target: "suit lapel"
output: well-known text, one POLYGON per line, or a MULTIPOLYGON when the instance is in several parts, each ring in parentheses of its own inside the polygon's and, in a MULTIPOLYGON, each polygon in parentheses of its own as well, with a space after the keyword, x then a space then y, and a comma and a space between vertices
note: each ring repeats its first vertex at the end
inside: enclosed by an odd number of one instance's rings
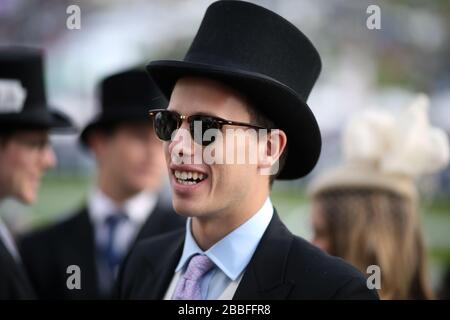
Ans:
POLYGON ((164 218, 165 211, 163 207, 161 201, 159 196, 155 207, 148 217, 143 225, 140 230, 133 245, 138 241, 157 234, 160 233, 160 228, 164 218))
POLYGON ((293 286, 285 277, 287 262, 289 253, 293 239, 293 236, 280 220, 274 208, 274 215, 245 271, 244 275, 234 295, 233 300, 254 299, 283 299, 287 298, 293 286))
POLYGON ((183 248, 185 234, 185 230, 180 230, 177 234, 176 238, 164 247, 164 253, 156 261, 148 256, 146 261, 149 265, 149 268, 151 273, 151 277, 148 277, 148 283, 147 287, 149 288, 148 295, 145 299, 159 300, 163 299, 166 291, 174 275, 174 271, 181 256, 183 248))
POLYGON ((35 294, 27 275, 24 270, 21 264, 17 263, 6 247, 0 238, 0 263, 5 264, 1 266, 3 270, 11 270, 13 277, 8 280, 13 282, 15 293, 20 296, 13 298, 28 299, 35 299, 35 294))
MULTIPOLYGON (((284 299, 288 297, 294 285, 288 281, 285 276, 288 257, 292 242, 294 238, 284 225, 280 220, 275 210, 273 217, 258 246, 233 297, 234 300, 253 299, 284 299)), ((163 253, 156 258, 152 255, 145 255, 148 266, 150 276, 143 279, 146 283, 142 285, 146 288, 144 299, 153 299, 157 300, 162 299, 174 275, 174 271, 181 256, 184 242, 185 230, 181 230, 168 240, 163 253)))
MULTIPOLYGON (((67 266, 75 264, 79 266, 82 271, 82 293, 91 296, 97 296, 98 292, 98 282, 96 260, 94 230, 86 207, 81 209, 79 213, 74 218, 72 228, 67 232, 70 232, 65 240, 65 244, 66 248, 63 252, 62 260, 63 268, 67 268, 67 266)), ((76 294, 77 290, 72 290, 76 294)))

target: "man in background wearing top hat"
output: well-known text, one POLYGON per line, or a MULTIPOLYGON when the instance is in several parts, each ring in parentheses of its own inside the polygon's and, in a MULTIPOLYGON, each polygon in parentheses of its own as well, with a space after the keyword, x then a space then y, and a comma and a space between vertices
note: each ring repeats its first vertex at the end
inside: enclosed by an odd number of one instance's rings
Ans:
POLYGON ((208 8, 195 38, 183 61, 154 61, 147 66, 147 70, 163 92, 170 100, 168 109, 151 112, 157 134, 164 141, 164 150, 171 180, 174 207, 178 214, 188 217, 186 229, 146 240, 138 244, 128 258, 119 277, 117 291, 119 297, 125 299, 377 299, 377 292, 367 289, 365 276, 342 260, 323 253, 306 241, 292 234, 281 221, 269 197, 271 182, 275 179, 298 179, 309 173, 316 164, 321 148, 320 130, 306 100, 320 72, 321 61, 318 53, 306 36, 285 19, 262 7, 241 1, 217 1, 208 8), (265 151, 254 164, 248 161, 243 164, 198 163, 195 158, 207 148, 216 146, 215 154, 227 153, 229 138, 240 140, 231 151, 238 151, 255 145, 265 151), (221 140, 196 134, 195 129, 200 122, 202 130, 212 129, 216 134, 234 129, 231 135, 221 140), (250 131, 255 128, 266 128, 267 136, 252 138, 250 131), (269 176, 261 173, 276 166, 278 161, 279 169, 269 176))
POLYGON ((184 219, 174 213, 171 205, 158 195, 163 182, 165 171, 162 144, 155 136, 151 122, 146 121, 150 107, 167 107, 167 101, 143 70, 133 69, 109 76, 100 83, 101 112, 82 132, 80 139, 82 144, 90 149, 95 157, 98 172, 95 187, 84 206, 68 219, 44 230, 37 231, 25 237, 21 243, 21 249, 26 267, 40 299, 95 299, 108 298, 114 283, 116 273, 121 261, 135 241, 141 239, 184 227, 184 219), (68 289, 66 282, 68 275, 65 270, 71 265, 78 265, 81 271, 81 289, 68 289))
MULTIPOLYGON (((12 197, 26 204, 32 204, 36 198, 41 178, 46 169, 53 167, 56 163, 56 159, 49 143, 48 130, 53 129, 73 129, 71 122, 66 116, 59 112, 50 109, 46 100, 43 65, 43 54, 40 49, 20 47, 2 47, 0 51, 0 201, 6 198, 12 197)), ((35 293, 23 268, 22 261, 15 242, 10 232, 0 218, 0 299, 35 299, 35 293)))

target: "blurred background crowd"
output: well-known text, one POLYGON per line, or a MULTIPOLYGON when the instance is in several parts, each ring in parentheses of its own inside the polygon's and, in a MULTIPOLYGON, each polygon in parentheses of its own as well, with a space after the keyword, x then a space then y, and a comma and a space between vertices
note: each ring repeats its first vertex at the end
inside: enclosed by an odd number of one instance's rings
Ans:
MULTIPOLYGON (((322 73, 308 103, 317 118, 322 133, 323 147, 319 163, 307 178, 296 181, 275 183, 272 198, 275 206, 283 213, 282 219, 293 232, 308 239, 312 239, 311 216, 311 203, 307 197, 306 187, 310 180, 328 168, 339 164, 343 155, 341 142, 344 126, 353 115, 374 107, 394 112, 410 104, 418 92, 425 92, 430 99, 429 116, 432 124, 450 134, 450 2, 443 0, 426 1, 410 0, 393 1, 323 0, 263 0, 254 2, 274 11, 292 22, 310 38, 320 52, 323 64, 322 73), (366 25, 368 5, 377 4, 381 10, 381 29, 369 30, 366 25)), ((73 0, 50 1, 46 0, 0 0, 0 45, 30 45, 44 48, 46 53, 46 70, 47 90, 51 103, 71 116, 81 129, 98 111, 97 84, 102 78, 120 70, 157 59, 182 59, 198 27, 205 9, 213 1, 201 0, 134 0, 130 1, 108 0, 77 1, 73 0), (81 29, 70 30, 66 27, 67 7, 74 4, 81 8, 81 29)), ((83 201, 91 189, 95 167, 91 155, 80 146, 76 135, 51 137, 59 164, 46 175, 37 202, 31 207, 26 207, 12 200, 1 203, 0 213, 18 234, 61 218, 61 212, 69 213, 83 201)), ((443 291, 446 271, 450 266, 450 167, 436 173, 421 176, 417 183, 420 194, 419 212, 429 261, 432 288, 438 293, 443 291)))

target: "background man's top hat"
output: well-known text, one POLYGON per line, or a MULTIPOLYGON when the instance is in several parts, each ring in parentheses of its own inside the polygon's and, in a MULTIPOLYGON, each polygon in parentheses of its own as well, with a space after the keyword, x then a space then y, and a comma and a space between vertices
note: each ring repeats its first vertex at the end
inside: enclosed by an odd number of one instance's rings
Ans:
POLYGON ((45 89, 43 58, 43 54, 41 50, 35 48, 19 47, 0 47, 0 130, 33 129, 49 129, 53 128, 66 129, 74 129, 74 128, 69 118, 61 112, 55 110, 48 106, 45 89))
POLYGON ((256 108, 270 119, 287 134, 289 150, 284 168, 279 174, 278 179, 292 179, 299 178, 309 173, 314 167, 320 154, 321 146, 321 136, 316 120, 306 101, 321 69, 321 62, 319 54, 307 37, 292 24, 278 15, 262 7, 242 1, 218 1, 209 6, 198 31, 183 61, 153 61, 147 66, 147 70, 165 95, 169 97, 178 79, 185 76, 199 76, 218 80, 238 90, 249 97, 256 108))
POLYGON ((134 68, 107 77, 101 81, 99 89, 100 99, 100 111, 88 125, 83 130, 80 137, 81 143, 87 146, 89 133, 96 129, 109 125, 131 122, 145 122, 152 123, 147 112, 151 109, 167 107, 167 101, 145 71, 134 68))

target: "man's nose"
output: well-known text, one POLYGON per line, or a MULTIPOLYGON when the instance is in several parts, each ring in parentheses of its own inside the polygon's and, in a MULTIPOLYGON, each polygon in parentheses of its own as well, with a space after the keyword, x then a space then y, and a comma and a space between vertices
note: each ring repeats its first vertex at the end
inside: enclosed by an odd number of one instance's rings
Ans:
POLYGON ((183 125, 172 134, 172 138, 169 144, 168 150, 172 160, 177 157, 179 158, 190 159, 195 153, 198 148, 194 142, 191 136, 189 129, 189 125, 184 121, 183 125))
POLYGON ((183 124, 179 129, 178 129, 173 132, 171 142, 170 140, 169 146, 169 150, 170 154, 176 153, 191 154, 192 154, 192 140, 190 135, 188 126, 184 123, 183 124))
POLYGON ((56 166, 57 162, 56 156, 52 147, 50 145, 43 150, 42 159, 42 168, 44 169, 48 169, 56 166))

